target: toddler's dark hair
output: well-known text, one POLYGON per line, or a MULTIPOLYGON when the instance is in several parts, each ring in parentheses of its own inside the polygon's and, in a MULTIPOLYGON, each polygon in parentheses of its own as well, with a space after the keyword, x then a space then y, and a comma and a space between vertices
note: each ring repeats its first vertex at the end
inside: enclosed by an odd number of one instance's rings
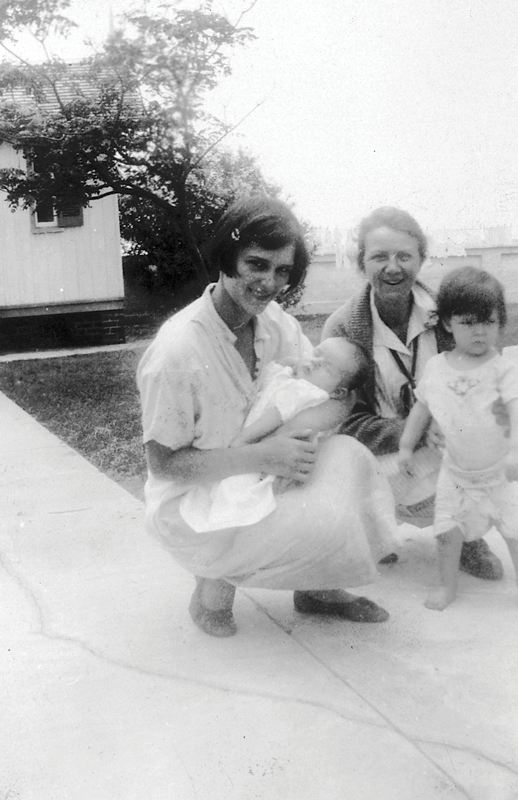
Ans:
POLYGON ((483 270, 469 266, 465 266, 454 270, 445 276, 440 286, 437 298, 437 313, 440 320, 449 322, 452 316, 465 316, 472 317, 475 322, 488 322, 496 310, 500 327, 504 327, 507 321, 507 313, 503 286, 494 276, 483 270))

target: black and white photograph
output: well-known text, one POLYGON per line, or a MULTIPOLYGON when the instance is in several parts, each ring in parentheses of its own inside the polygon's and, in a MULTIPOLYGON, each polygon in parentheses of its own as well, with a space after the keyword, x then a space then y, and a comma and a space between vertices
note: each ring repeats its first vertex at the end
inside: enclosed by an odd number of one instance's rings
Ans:
POLYGON ((0 0, 0 584, 0 800, 518 800, 518 47, 518 8, 513 0, 8 0, 0 0))

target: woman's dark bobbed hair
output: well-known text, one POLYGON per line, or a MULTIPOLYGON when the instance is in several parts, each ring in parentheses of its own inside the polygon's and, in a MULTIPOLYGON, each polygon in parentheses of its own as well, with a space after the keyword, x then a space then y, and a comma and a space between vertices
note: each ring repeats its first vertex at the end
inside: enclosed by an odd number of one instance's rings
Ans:
POLYGON ((373 211, 359 223, 357 235, 357 263, 360 270, 364 272, 365 241, 367 234, 379 228, 386 227, 398 232, 406 233, 417 240, 421 263, 426 259, 428 250, 427 239, 417 221, 406 211, 390 206, 383 206, 373 211))
POLYGON ((483 270, 470 266, 454 269, 445 276, 440 286, 437 297, 437 314, 441 322, 449 322, 453 316, 463 316, 470 317, 477 322, 488 322, 496 311, 500 327, 505 327, 507 320, 507 315, 504 289, 501 283, 491 274, 483 270))
POLYGON ((287 286, 287 291, 296 288, 304 278, 309 261, 309 255, 302 227, 289 207, 283 201, 265 196, 255 196, 235 201, 224 213, 215 228, 210 251, 210 261, 212 268, 230 277, 235 275, 237 260, 240 251, 248 246, 255 245, 268 250, 277 250, 293 243, 295 249, 294 266, 290 274, 287 286))

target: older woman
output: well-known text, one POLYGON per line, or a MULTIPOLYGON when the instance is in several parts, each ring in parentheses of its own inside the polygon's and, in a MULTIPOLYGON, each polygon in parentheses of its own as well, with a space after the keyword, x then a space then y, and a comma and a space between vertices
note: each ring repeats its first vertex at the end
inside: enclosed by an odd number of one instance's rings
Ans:
MULTIPOLYGON (((395 456, 406 417, 412 402, 412 389, 422 373, 426 361, 439 351, 451 348, 451 339, 435 322, 435 302, 432 292, 416 278, 427 255, 427 241, 419 225, 407 212, 391 207, 383 207, 374 211, 360 223, 358 232, 357 263, 367 280, 367 285, 345 305, 330 316, 323 329, 323 338, 342 335, 362 345, 372 356, 372 367, 369 378, 358 394, 357 403, 340 430, 366 445, 378 458, 378 462, 391 481, 399 517, 420 526, 432 524, 433 499, 440 458, 437 447, 441 440, 434 425, 428 431, 417 454, 416 473, 413 479, 399 475, 395 456)), ((485 541, 481 539, 463 545, 461 568, 475 576, 488 579, 500 579, 504 573, 498 557, 491 553, 485 541)))
POLYGON ((220 273, 218 283, 208 286, 203 296, 166 322, 142 358, 138 371, 149 474, 146 486, 147 522, 150 531, 180 564, 197 577, 189 611, 196 625, 208 634, 227 637, 237 632, 232 612, 235 586, 295 590, 294 603, 298 612, 330 615, 356 621, 380 622, 389 614, 370 600, 347 593, 342 588, 368 583, 376 577, 376 559, 393 550, 394 516, 390 489, 379 477, 375 460, 367 449, 349 437, 332 436, 317 447, 313 440, 314 432, 335 428, 349 410, 336 400, 304 412, 287 428, 257 443, 229 448, 230 443, 241 429, 266 365, 271 361, 310 353, 311 346, 296 320, 273 301, 288 287, 295 287, 304 275, 308 258, 301 227, 287 206, 276 200, 261 198, 236 203, 225 213, 216 230, 211 261, 220 273), (179 513, 180 498, 193 486, 218 481, 228 476, 252 472, 270 473, 288 479, 293 484, 277 497, 276 509, 259 523, 206 533, 194 533, 179 513))

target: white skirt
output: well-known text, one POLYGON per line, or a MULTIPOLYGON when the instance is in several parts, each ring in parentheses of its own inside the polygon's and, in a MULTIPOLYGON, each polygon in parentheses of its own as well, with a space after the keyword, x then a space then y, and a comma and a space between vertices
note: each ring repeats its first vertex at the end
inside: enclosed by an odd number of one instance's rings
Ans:
POLYGON ((398 545, 393 496, 387 481, 380 473, 376 460, 366 448, 350 436, 334 436, 321 443, 316 466, 308 482, 300 486, 290 487, 276 497, 277 505, 273 512, 256 524, 199 534, 191 529, 179 513, 180 497, 170 498, 156 508, 148 507, 147 520, 148 530, 171 554, 178 562, 195 575, 216 579, 223 579, 235 585, 275 589, 308 590, 343 588, 364 585, 376 579, 379 559, 395 550, 398 545))

